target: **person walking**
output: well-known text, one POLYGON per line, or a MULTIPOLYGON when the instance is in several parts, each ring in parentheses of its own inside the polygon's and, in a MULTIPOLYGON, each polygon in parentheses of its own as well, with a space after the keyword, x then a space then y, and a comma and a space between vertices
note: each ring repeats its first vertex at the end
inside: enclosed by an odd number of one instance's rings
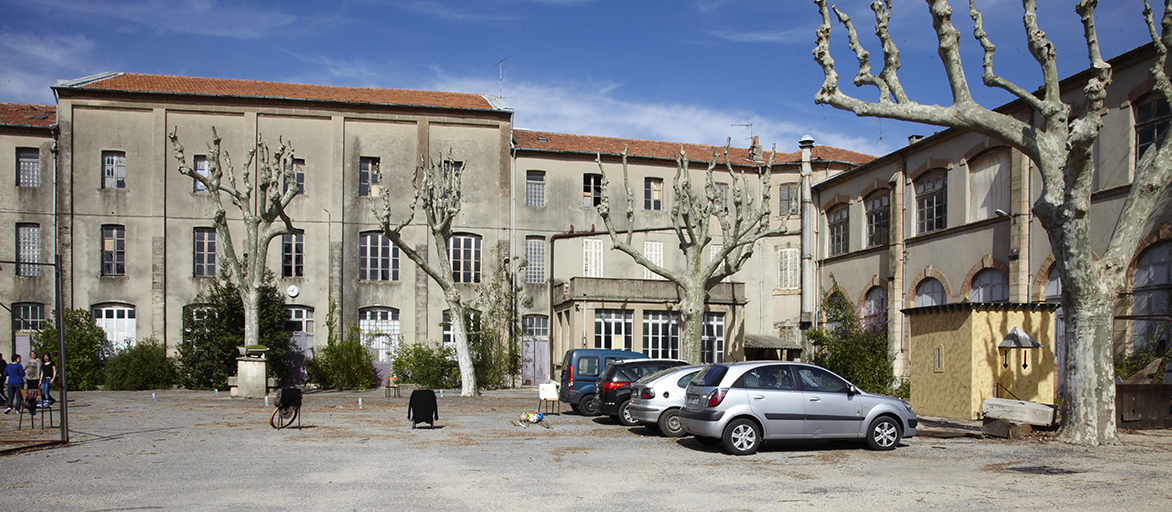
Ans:
POLYGON ((50 356, 47 352, 43 357, 40 370, 41 374, 40 387, 43 400, 47 401, 48 405, 52 406, 57 400, 50 395, 50 389, 57 376, 57 368, 50 356))
POLYGON ((24 370, 24 378, 26 391, 26 398, 32 401, 30 407, 37 406, 37 395, 39 391, 41 376, 41 362, 36 352, 30 350, 29 360, 25 363, 24 370))
POLYGON ((23 366, 20 362, 22 357, 18 354, 14 354, 12 362, 5 366, 3 374, 5 378, 7 397, 6 403, 7 407, 5 414, 9 414, 13 410, 14 404, 18 411, 21 405, 20 390, 24 385, 24 376, 25 370, 23 366))

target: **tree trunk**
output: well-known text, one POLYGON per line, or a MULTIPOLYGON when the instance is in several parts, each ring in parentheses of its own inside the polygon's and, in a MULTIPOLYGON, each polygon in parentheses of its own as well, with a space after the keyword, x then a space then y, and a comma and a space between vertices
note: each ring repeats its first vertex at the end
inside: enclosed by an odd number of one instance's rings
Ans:
POLYGON ((241 298, 244 311, 245 329, 244 346, 248 346, 259 345, 259 309, 260 295, 258 291, 254 289, 242 289, 241 298))
POLYGON ((457 360, 461 376, 461 396, 473 397, 477 396, 477 386, 474 367, 467 340, 466 309, 462 302, 458 289, 445 293, 449 307, 449 321, 451 322, 452 338, 456 346, 457 360))
POLYGON ((684 294, 680 303, 681 341, 680 358, 691 364, 701 364, 702 350, 703 319, 705 291, 702 286, 692 286, 684 289, 684 294))
POLYGON ((1061 440, 1071 442, 1095 445, 1117 442, 1115 410, 1114 368, 1111 343, 1114 294, 1096 297, 1074 297, 1064 293, 1063 303, 1066 326, 1066 374, 1062 405, 1063 411, 1061 440), (1079 375, 1080 371, 1091 371, 1094 375, 1079 375))

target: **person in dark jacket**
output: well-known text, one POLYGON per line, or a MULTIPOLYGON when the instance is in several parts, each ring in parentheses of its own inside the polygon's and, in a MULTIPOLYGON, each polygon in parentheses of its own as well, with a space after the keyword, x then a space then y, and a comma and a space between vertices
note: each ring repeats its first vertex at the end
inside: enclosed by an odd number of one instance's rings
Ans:
POLYGON ((13 410, 14 406, 19 409, 21 405, 20 389, 24 387, 24 379, 25 369, 21 362, 21 356, 14 353, 12 362, 5 366, 3 374, 5 379, 7 394, 7 408, 4 414, 9 414, 13 410))
MULTIPOLYGON (((8 363, 4 358, 2 354, 0 354, 0 380, 4 380, 3 373, 8 363)), ((0 385, 0 402, 7 403, 7 394, 5 388, 7 386, 0 385)))

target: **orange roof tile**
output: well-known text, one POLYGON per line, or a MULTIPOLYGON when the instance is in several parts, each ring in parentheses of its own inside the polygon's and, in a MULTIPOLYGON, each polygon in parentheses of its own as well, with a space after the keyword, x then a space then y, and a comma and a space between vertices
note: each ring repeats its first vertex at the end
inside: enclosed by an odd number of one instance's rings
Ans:
POLYGON ((436 107, 462 109, 494 110, 494 106, 481 94, 395 89, 344 87, 232 79, 124 73, 112 73, 58 83, 54 88, 202 95, 214 95, 282 99, 311 100, 333 102, 436 107))
MULTIPOLYGON (((722 147, 709 145, 569 134, 515 129, 512 134, 515 145, 521 149, 583 153, 591 154, 600 153, 619 156, 626 148, 628 156, 672 159, 683 149, 691 161, 708 162, 715 148, 720 159, 722 147)), ((833 160, 859 164, 871 161, 876 157, 842 149, 826 146, 815 146, 811 157, 817 160, 833 160)), ((734 165, 759 165, 768 161, 770 154, 764 150, 761 163, 749 160, 749 148, 729 147, 729 157, 734 165)), ((801 163, 801 150, 791 153, 778 152, 774 159, 774 164, 786 164, 801 163)))
POLYGON ((50 105, 42 105, 7 103, 0 103, 0 125, 28 126, 41 127, 49 127, 56 123, 56 106, 50 105))

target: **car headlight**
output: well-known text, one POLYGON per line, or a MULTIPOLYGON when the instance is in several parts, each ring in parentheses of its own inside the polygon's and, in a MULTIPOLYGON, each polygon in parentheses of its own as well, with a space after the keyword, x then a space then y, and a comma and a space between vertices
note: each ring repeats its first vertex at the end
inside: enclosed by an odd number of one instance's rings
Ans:
POLYGON ((904 401, 904 405, 906 409, 909 413, 914 414, 913 408, 909 403, 905 402, 904 401))

